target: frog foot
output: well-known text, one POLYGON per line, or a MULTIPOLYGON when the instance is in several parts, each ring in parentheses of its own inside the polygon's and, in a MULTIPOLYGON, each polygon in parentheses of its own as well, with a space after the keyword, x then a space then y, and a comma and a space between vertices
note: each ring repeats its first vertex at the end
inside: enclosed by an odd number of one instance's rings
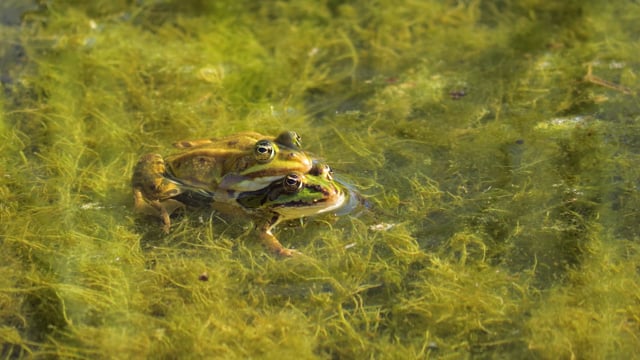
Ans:
POLYGON ((292 249, 282 247, 282 248, 276 250, 276 254, 279 256, 284 257, 290 257, 299 256, 303 254, 299 251, 292 249))
POLYGON ((263 228, 263 229, 260 233, 260 238, 263 244, 268 250, 277 255, 283 257, 291 257, 303 254, 296 250, 285 248, 277 239, 271 232, 271 227, 263 228))

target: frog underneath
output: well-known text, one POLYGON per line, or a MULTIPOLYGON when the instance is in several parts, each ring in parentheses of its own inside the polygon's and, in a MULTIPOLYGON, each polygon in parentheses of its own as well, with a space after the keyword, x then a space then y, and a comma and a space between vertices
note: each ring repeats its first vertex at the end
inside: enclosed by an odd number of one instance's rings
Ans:
POLYGON ((209 206, 223 212, 230 212, 239 209, 250 216, 255 221, 262 243, 271 251, 282 256, 291 256, 297 253, 295 250, 284 248, 272 232, 275 226, 284 221, 333 211, 349 203, 347 199, 352 195, 348 188, 333 180, 332 172, 328 165, 315 162, 313 168, 306 174, 292 172, 281 179, 273 182, 267 187, 252 191, 239 192, 223 191, 207 192, 199 189, 186 191, 176 197, 181 203, 197 207, 209 206))

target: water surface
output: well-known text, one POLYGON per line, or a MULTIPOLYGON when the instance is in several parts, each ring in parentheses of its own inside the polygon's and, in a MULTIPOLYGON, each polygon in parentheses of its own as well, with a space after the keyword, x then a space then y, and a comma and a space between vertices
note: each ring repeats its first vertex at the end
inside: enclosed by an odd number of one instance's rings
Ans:
POLYGON ((556 358, 630 358, 640 346, 639 195, 640 111, 637 100, 640 5, 636 2, 572 1, 554 4, 534 0, 517 2, 441 1, 266 2, 238 1, 96 1, 84 6, 72 1, 11 1, 0 4, 1 150, 0 179, 0 336, 3 357, 116 358, 556 358), (207 211, 188 212, 175 218, 171 234, 161 233, 158 220, 133 214, 130 181, 136 158, 148 152, 168 153, 176 140, 220 136, 246 130, 275 134, 288 129, 302 134, 305 149, 330 163, 338 176, 354 184, 369 204, 345 216, 324 215, 278 227, 279 240, 306 255, 295 259, 278 259, 261 248, 249 219, 237 220, 207 211))

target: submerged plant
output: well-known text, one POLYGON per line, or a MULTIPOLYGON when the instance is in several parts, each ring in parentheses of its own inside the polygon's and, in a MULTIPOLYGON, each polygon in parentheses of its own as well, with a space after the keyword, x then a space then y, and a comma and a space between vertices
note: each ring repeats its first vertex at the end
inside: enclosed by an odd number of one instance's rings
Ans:
POLYGON ((255 2, 248 1, 50 2, 11 1, 0 4, 0 78, 2 85, 0 100, 0 335, 3 357, 132 358, 218 357, 223 358, 395 358, 474 357, 542 358, 631 357, 639 346, 638 181, 638 43, 633 37, 640 12, 636 3, 448 2, 255 2), (165 153, 165 146, 181 139, 217 137, 244 131, 274 133, 291 128, 305 135, 305 150, 330 163, 337 177, 357 183, 368 205, 347 216, 307 219, 278 228, 283 245, 301 250, 307 256, 284 260, 265 255, 250 233, 251 226, 208 210, 176 216, 171 234, 164 234, 152 224, 135 220, 129 184, 137 157, 147 153, 165 153))

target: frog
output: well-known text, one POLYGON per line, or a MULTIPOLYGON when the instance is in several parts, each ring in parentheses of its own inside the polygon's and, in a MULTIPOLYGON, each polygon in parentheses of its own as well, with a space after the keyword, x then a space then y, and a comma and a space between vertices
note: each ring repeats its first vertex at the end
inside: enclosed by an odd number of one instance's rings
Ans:
POLYGON ((282 245, 273 233, 276 226, 285 221, 334 211, 350 203, 348 199, 356 194, 351 193, 351 188, 334 180, 333 172, 327 164, 315 161, 311 170, 307 173, 291 172, 281 179, 274 181, 264 188, 250 191, 235 191, 217 190, 213 192, 202 191, 202 189, 187 190, 176 197, 183 204, 195 207, 210 206, 214 209, 229 213, 239 209, 255 221, 260 240, 268 250, 282 257, 289 257, 301 254, 298 250, 286 248, 282 245))
POLYGON ((292 172, 306 173, 312 168, 312 159, 301 148, 300 136, 294 131, 284 131, 276 137, 270 137, 254 132, 243 132, 220 138, 215 138, 179 141, 173 144, 178 151, 165 157, 158 154, 147 154, 142 156, 135 165, 132 181, 135 211, 159 216, 163 223, 162 230, 168 234, 171 225, 170 214, 184 206, 174 197, 187 190, 193 193, 200 191, 208 193, 219 191, 254 191, 265 187, 292 172))
POLYGON ((301 150, 301 142, 300 137, 297 133, 290 131, 285 131, 275 138, 270 138, 255 132, 244 132, 222 138, 203 139, 176 142, 173 146, 183 151, 165 157, 167 175, 183 184, 212 191, 218 189, 249 191, 265 187, 270 183, 281 178, 290 171, 307 172, 311 169, 312 163, 311 158, 301 150))

